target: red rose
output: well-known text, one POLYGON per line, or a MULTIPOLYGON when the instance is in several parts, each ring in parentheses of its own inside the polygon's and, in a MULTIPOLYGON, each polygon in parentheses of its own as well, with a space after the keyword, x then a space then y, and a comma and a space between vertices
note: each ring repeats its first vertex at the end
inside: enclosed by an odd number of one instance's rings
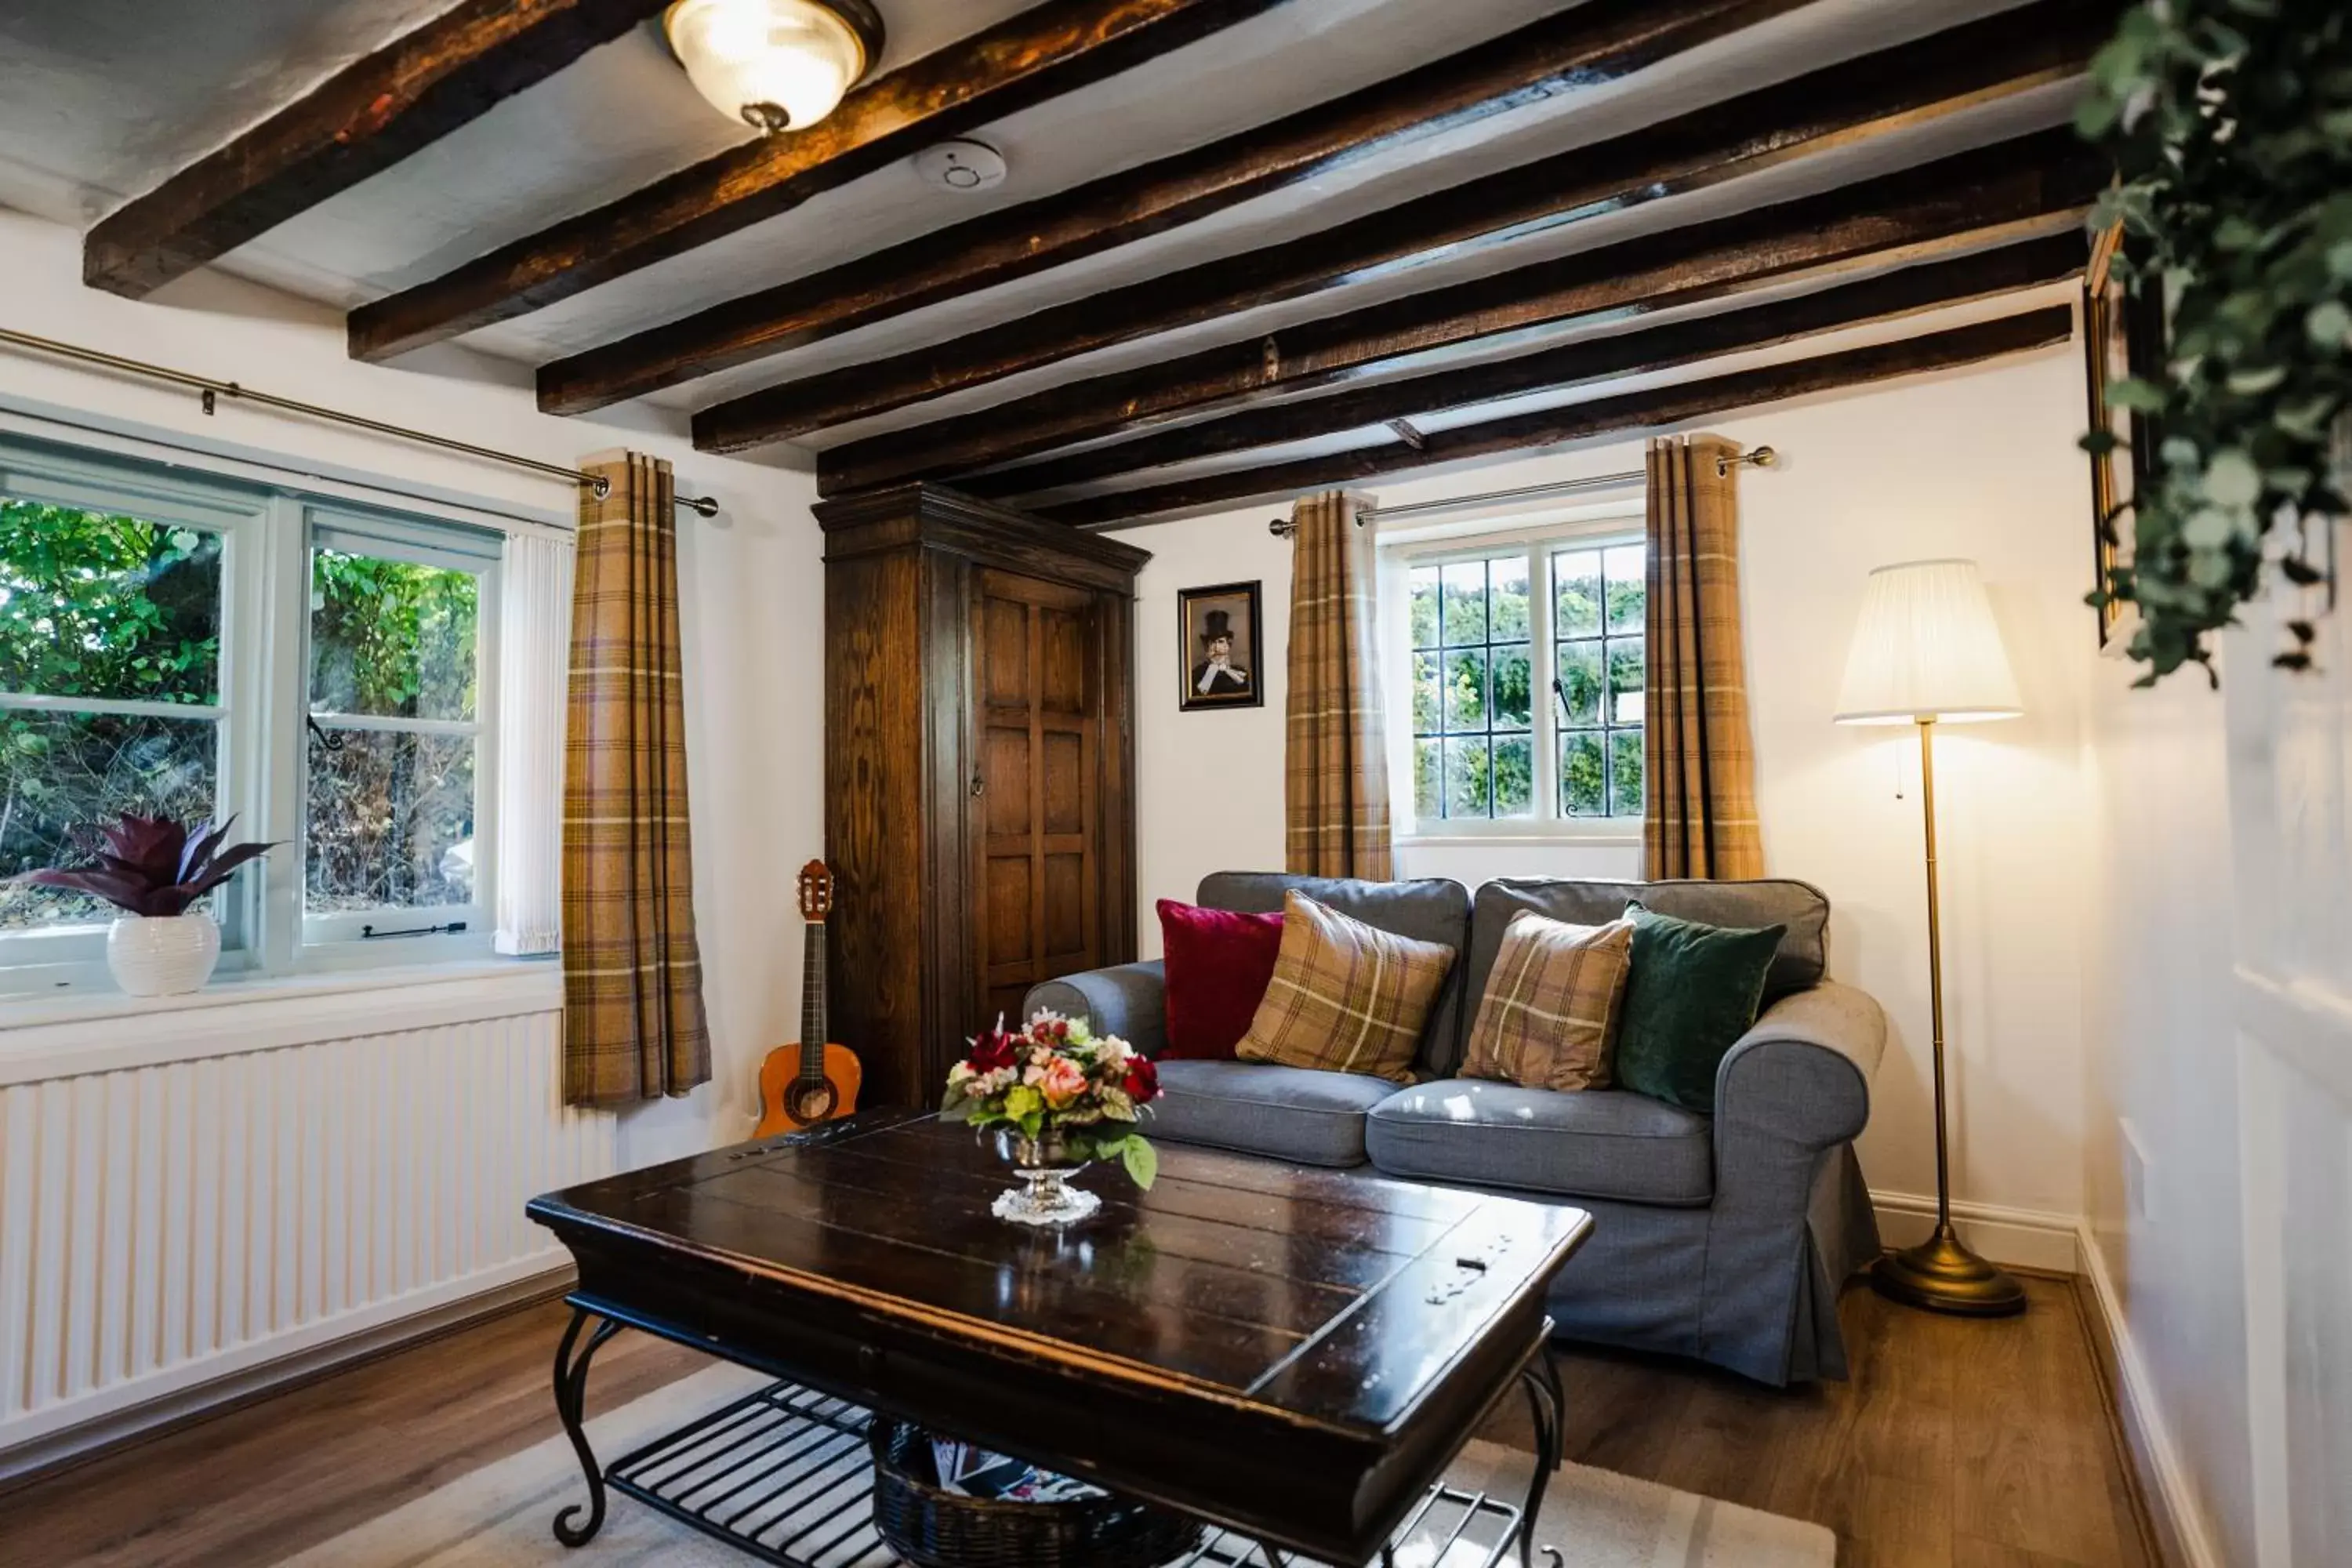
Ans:
POLYGON ((973 1041, 968 1062, 974 1073, 982 1073, 1013 1066, 1016 1060, 1016 1037, 996 1030, 984 1032, 973 1041))
POLYGON ((1160 1092, 1155 1065, 1147 1058, 1137 1056, 1130 1059, 1123 1087, 1129 1099, 1136 1104, 1145 1104, 1157 1098, 1160 1092))

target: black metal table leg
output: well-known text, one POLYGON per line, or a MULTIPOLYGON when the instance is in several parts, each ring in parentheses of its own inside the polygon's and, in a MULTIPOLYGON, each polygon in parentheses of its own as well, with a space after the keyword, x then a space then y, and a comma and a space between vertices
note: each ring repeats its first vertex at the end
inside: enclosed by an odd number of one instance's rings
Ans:
POLYGON ((1548 1346, 1541 1345, 1520 1373, 1520 1383, 1528 1401, 1536 1445, 1536 1464, 1520 1525, 1520 1556, 1523 1568, 1532 1568, 1536 1534, 1542 1501, 1549 1481, 1563 1458, 1565 1399, 1548 1346))
POLYGON ((624 1326, 618 1321, 602 1318, 575 1359, 572 1353, 583 1326, 593 1313, 575 1306, 572 1321, 559 1344, 554 1360, 553 1384, 559 1417, 583 1469, 590 1494, 585 1525, 575 1526, 570 1521, 583 1510, 580 1505, 566 1506, 556 1517, 551 1527, 557 1541, 568 1547, 579 1547, 597 1535, 606 1514, 605 1480, 584 1433, 584 1392, 590 1363, 596 1351, 624 1326))

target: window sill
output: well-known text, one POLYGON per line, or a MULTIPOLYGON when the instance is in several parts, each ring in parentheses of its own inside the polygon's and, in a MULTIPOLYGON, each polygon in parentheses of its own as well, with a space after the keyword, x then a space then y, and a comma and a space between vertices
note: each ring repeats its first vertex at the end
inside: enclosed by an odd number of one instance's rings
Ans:
POLYGON ((144 998, 94 989, 73 994, 10 994, 0 977, 0 1085, 241 1053, 314 1040, 374 1035, 560 1008, 562 999, 561 965, 544 960, 506 958, 286 976, 227 975, 185 996, 144 998), (387 1009, 386 998, 397 992, 398 1007, 387 1009))
POLYGON ((1392 842, 1396 848, 1442 848, 1529 847, 1612 848, 1639 847, 1643 840, 1638 829, 1630 832, 1616 830, 1585 831, 1570 830, 1484 833, 1429 834, 1396 837, 1392 842))

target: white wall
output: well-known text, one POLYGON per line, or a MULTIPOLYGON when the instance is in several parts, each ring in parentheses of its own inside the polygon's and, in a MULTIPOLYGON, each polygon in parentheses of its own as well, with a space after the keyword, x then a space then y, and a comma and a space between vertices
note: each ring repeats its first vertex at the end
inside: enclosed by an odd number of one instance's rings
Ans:
MULTIPOLYGON (((2102 915, 2091 957, 2085 1171, 2094 1279, 2116 1330, 2127 1428, 2159 1481, 2158 1511, 2184 1563, 2297 1568, 2352 1562, 2352 1502, 2342 1470, 2352 1437, 2352 625, 2343 611, 2321 619, 2316 675, 2293 676, 2268 668, 2283 603, 2255 606, 2224 645, 2219 693, 2191 668, 2150 692, 2128 689, 2137 668, 2101 669, 2092 709, 2096 895, 2102 915)), ((2338 559, 2352 562, 2352 527, 2338 527, 2338 559)))
MULTIPOLYGON (((338 314, 216 272, 199 273, 138 304, 81 286, 79 237, 58 225, 0 210, 0 325, 145 360, 560 464, 622 445, 672 459, 683 490, 717 495, 724 508, 716 520, 680 516, 681 612, 698 916, 715 1056, 713 1082, 688 1099, 632 1112, 624 1125, 624 1160, 637 1164, 740 1136, 756 1108, 756 1068, 763 1052, 795 1035, 801 945, 791 871, 821 847, 821 541, 808 509, 814 489, 807 475, 698 454, 675 428, 547 417, 535 410, 528 368, 446 349, 394 367, 362 366, 347 358, 338 314)), ((574 502, 562 484, 520 470, 226 403, 208 419, 192 395, 0 348, 0 406, 58 410, 237 447, 288 461, 470 496, 488 505, 569 516, 574 502)))
MULTIPOLYGON (((1860 1153, 1872 1185, 1885 1194, 1934 1192, 1925 933, 1916 740, 1908 731, 1841 729, 1829 721, 1865 576, 1876 564, 1945 554, 1979 561, 2026 696, 2026 720, 1947 733, 1938 745, 1949 1036, 1957 1100, 1956 1189, 1965 1202, 2018 1211, 2031 1236, 2004 1236, 2010 1251, 2065 1265, 2082 1206, 2083 963, 2089 854, 2081 748, 2096 632, 2082 596, 2091 587, 2087 470, 2073 441, 2084 400, 2077 349, 2064 346, 1979 368, 1725 416, 1708 427, 1746 445, 1772 444, 1784 466, 1741 479, 1743 602, 1769 869, 1820 884, 1832 900, 1832 963, 1841 977, 1870 989, 1888 1007, 1895 1032, 1860 1153)), ((1223 868, 1273 868, 1282 864, 1282 644, 1286 617, 1288 546, 1265 531, 1277 507, 1261 506, 1124 532, 1155 555, 1139 582, 1139 866, 1146 951, 1156 951, 1155 897, 1189 898, 1202 873, 1223 868), (1182 586, 1261 577, 1268 594, 1264 710, 1191 714, 1176 711, 1175 593, 1182 586)), ((1368 486, 1391 505, 1641 468, 1639 443, 1621 443, 1368 486)), ((1635 856, 1619 849, 1409 848, 1400 858, 1404 875, 1633 875, 1635 856)))

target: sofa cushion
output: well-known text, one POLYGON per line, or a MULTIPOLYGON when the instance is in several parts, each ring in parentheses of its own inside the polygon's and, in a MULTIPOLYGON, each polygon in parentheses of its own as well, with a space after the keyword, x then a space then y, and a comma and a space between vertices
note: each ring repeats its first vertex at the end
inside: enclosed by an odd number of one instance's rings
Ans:
POLYGON ((1323 905, 1387 932, 1451 947, 1457 955, 1428 1014, 1416 1055, 1416 1065, 1425 1077, 1451 1073, 1461 1055, 1465 958, 1471 946, 1470 895, 1460 883, 1445 878, 1381 883, 1276 873, 1223 872, 1210 875, 1201 883, 1195 902, 1205 907, 1255 912, 1281 911, 1286 892, 1294 889, 1323 905))
POLYGON ((1164 899, 1158 900, 1165 967, 1166 1058, 1172 1059, 1231 1060, 1264 998, 1281 947, 1283 917, 1200 908, 1164 899))
POLYGON ((1294 1163, 1340 1167, 1362 1164, 1366 1156, 1365 1118, 1371 1108, 1396 1092, 1394 1084, 1377 1078, 1266 1064, 1169 1059, 1159 1064, 1160 1097, 1141 1129, 1149 1138, 1205 1144, 1294 1163))
POLYGON ((1512 918, 1468 1036, 1463 1076, 1563 1091, 1582 1091, 1611 1087, 1619 1010, 1630 971, 1633 928, 1629 921, 1591 927, 1569 925, 1527 910, 1512 918))
POLYGON ((1515 914, 1526 910, 1572 924, 1599 925, 1621 918, 1629 900, 1674 918, 1727 927, 1786 926, 1765 984, 1764 1005, 1819 984, 1825 974, 1828 901, 1822 891, 1803 881, 1779 879, 1741 881, 1673 880, 1651 882, 1505 878, 1478 888, 1465 984, 1472 1002, 1483 994, 1507 926, 1515 914))
POLYGON ((1570 1198, 1610 1199, 1663 1205, 1706 1205, 1713 1197, 1712 1120, 1637 1094, 1617 1089, 1567 1093, 1473 1079, 1454 1079, 1412 1087, 1394 1093, 1371 1111, 1366 1130, 1367 1150, 1374 1165, 1387 1175, 1526 1190, 1570 1198))
POLYGON ((1294 890, 1286 894, 1280 949, 1265 994, 1234 1054, 1242 1060, 1376 1076, 1402 1085, 1414 1080, 1418 1042, 1433 1000, 1459 955, 1451 948, 1385 931, 1331 910, 1294 890))
POLYGON ((1724 1058, 1756 1021, 1768 973, 1785 929, 1723 927, 1660 914, 1637 903, 1628 908, 1633 933, 1631 975, 1624 1000, 1616 1067, 1620 1086, 1696 1111, 1713 1113, 1717 1076, 1724 1058))

